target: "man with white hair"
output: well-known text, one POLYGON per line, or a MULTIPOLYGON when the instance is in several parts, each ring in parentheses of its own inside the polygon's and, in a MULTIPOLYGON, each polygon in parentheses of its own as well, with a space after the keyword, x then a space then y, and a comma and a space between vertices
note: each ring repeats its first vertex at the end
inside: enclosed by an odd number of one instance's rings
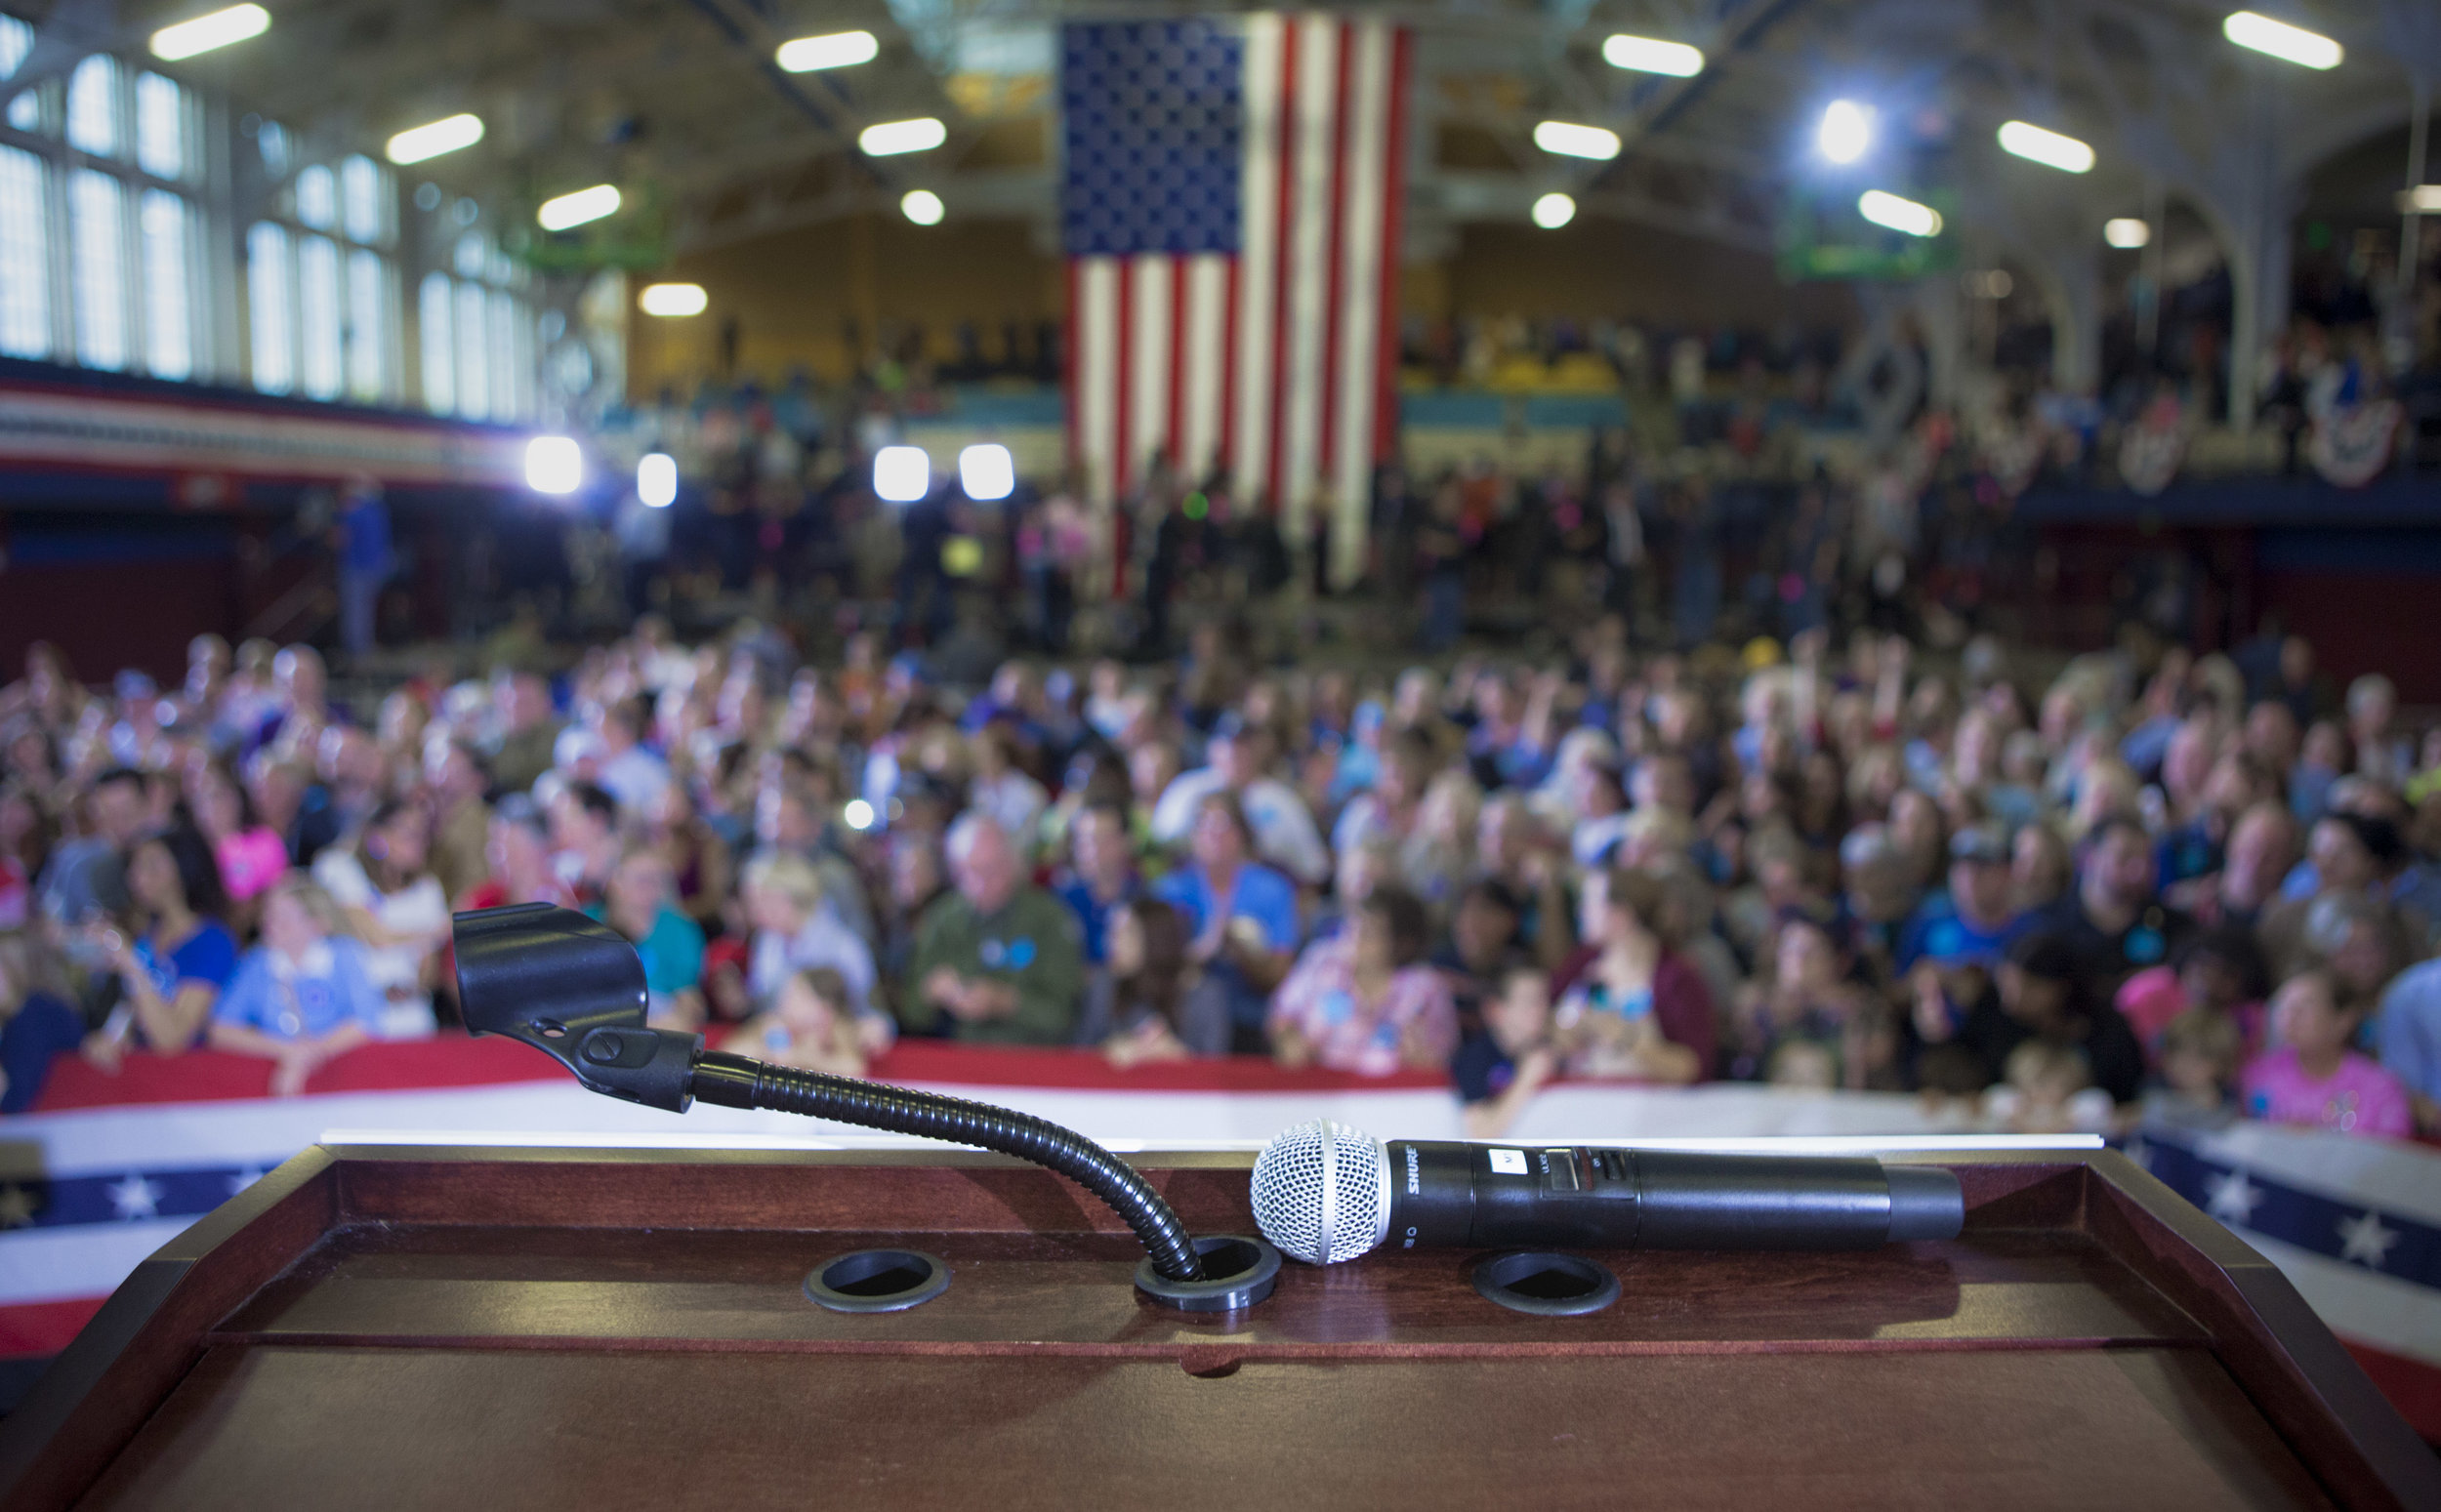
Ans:
POLYGON ((955 889, 931 906, 920 925, 909 975, 915 985, 900 1010, 905 1027, 917 1033, 939 1033, 968 1043, 1054 1045, 1068 1043, 1074 1037, 1085 982, 1079 926, 1074 915, 1050 892, 1028 885, 1015 848, 996 822, 972 812, 950 827, 946 848, 955 889))
POLYGON ((1302 882, 1317 886, 1332 876, 1332 855, 1303 798, 1289 785, 1267 774, 1273 744, 1269 731, 1231 715, 1220 720, 1207 747, 1209 765, 1178 776, 1160 796, 1151 819, 1151 836, 1162 844, 1176 844, 1186 838, 1206 797, 1221 791, 1236 795, 1254 834, 1256 855, 1302 882))

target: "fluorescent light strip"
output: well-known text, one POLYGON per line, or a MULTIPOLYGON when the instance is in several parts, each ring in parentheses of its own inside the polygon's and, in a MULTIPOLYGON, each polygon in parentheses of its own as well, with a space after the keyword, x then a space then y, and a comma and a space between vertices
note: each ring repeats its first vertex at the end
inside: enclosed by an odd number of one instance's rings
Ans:
POLYGON ((537 223, 546 230, 559 231, 607 217, 621 208, 621 193, 614 185, 600 184, 547 200, 537 209, 537 223))
POLYGON ((2083 141, 2022 121, 2013 120, 2003 124, 1998 131, 1998 142, 2003 148, 2013 155, 2066 172, 2080 174, 2089 171, 2096 161, 2093 149, 2083 141))
POLYGON ((386 144, 386 154, 393 164, 405 165, 423 161, 475 144, 482 140, 485 130, 482 121, 473 113, 461 113, 393 135, 386 144))
POLYGON ((1545 121, 1535 126, 1534 143, 1544 151, 1554 154, 1596 160, 1608 160, 1618 157, 1622 144, 1618 134, 1602 128, 1556 121, 1545 121))
POLYGON ((1624 34, 1614 34, 1603 44, 1604 61, 1617 68, 1690 78, 1701 72, 1705 62, 1704 54, 1696 48, 1682 43, 1624 34))
POLYGON ((1865 219, 1885 227, 1918 237, 1930 237, 1938 234, 1944 225, 1941 216, 1928 206, 1881 190, 1869 190, 1860 196, 1857 209, 1865 219))
POLYGON ((783 70, 794 73, 848 66, 869 61, 878 55, 878 41, 870 31, 857 30, 843 33, 798 38, 784 43, 776 50, 775 61, 783 70))
POLYGON ((926 150, 939 146, 946 139, 946 128, 939 119, 927 117, 873 125, 864 129, 858 139, 859 148, 869 156, 888 156, 926 150))
POLYGON ((2247 10, 2230 14, 2223 21, 2224 38, 2233 43, 2298 65, 2322 71, 2335 67, 2345 59, 2342 45, 2328 37, 2247 10))
POLYGON ((162 28, 151 35, 149 46, 154 56, 166 61, 180 61, 259 35, 269 28, 271 18, 262 6, 250 3, 237 5, 162 28))

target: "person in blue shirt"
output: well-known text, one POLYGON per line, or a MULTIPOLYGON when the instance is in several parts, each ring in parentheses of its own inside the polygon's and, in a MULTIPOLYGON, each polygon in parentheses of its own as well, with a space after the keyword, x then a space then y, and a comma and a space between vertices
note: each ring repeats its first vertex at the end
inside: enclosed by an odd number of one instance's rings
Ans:
POLYGON ((276 1063, 269 1088, 274 1097, 302 1092, 308 1079, 323 1065, 371 1039, 385 1001, 366 973, 364 946, 336 928, 339 908, 311 879, 293 874, 267 893, 261 923, 263 943, 246 954, 214 1010, 207 1042, 213 1049, 269 1058, 276 1063))
POLYGON ((1964 828, 1951 839, 1948 888, 1927 898, 1906 921, 1892 963, 1901 974, 1927 957, 1943 964, 1970 964, 1996 969, 2013 942, 2028 929, 2028 919, 2014 910, 2011 899, 2011 844, 1998 825, 1984 824, 1964 828))
POLYGON ((339 559, 342 643, 351 657, 361 657, 375 646, 375 611, 380 589, 396 570, 390 517, 380 485, 371 477, 359 474, 349 479, 333 531, 333 545, 339 559))
POLYGON ((1116 803, 1095 803, 1079 811, 1070 826, 1072 867, 1053 885, 1053 893, 1078 917, 1086 964, 1096 967, 1107 964, 1107 932, 1111 919, 1144 892, 1135 863, 1126 816, 1116 803))
POLYGON ((122 996, 107 1021, 86 1043, 87 1057, 104 1071, 115 1071, 125 1050, 136 1044, 166 1055, 183 1052, 196 1042, 237 964, 237 942, 218 917, 227 907, 218 866, 208 842, 195 830, 179 828, 147 834, 129 849, 124 867, 133 916, 126 929, 104 924, 94 931, 96 945, 119 979, 122 996))
POLYGON ((1302 937, 1296 887, 1285 875, 1252 860, 1251 829, 1234 796, 1219 791, 1202 798, 1189 834, 1190 860, 1155 883, 1154 896, 1177 907, 1185 917, 1192 938, 1189 956, 1222 986, 1229 1002, 1233 1050, 1243 1054, 1264 1052, 1263 1024, 1270 995, 1289 971, 1302 937))
POLYGON ((689 1031, 703 1027, 706 1008, 701 983, 706 941, 702 927, 676 907, 677 882, 669 861, 658 851, 641 847, 629 850, 609 876, 603 901, 586 908, 588 916, 606 922, 635 945, 646 977, 648 1022, 654 1026, 689 1031))

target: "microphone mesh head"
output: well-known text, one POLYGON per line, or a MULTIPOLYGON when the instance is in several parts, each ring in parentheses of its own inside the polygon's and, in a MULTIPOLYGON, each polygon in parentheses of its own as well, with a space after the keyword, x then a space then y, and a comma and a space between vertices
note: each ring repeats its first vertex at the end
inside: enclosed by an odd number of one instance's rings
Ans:
POLYGON ((1377 1246, 1387 1232, 1391 1170, 1383 1142, 1353 1127, 1325 1120, 1295 1124, 1274 1138, 1260 1154, 1252 1175, 1252 1207, 1262 1235, 1284 1253, 1308 1263, 1329 1264, 1355 1258, 1377 1246))

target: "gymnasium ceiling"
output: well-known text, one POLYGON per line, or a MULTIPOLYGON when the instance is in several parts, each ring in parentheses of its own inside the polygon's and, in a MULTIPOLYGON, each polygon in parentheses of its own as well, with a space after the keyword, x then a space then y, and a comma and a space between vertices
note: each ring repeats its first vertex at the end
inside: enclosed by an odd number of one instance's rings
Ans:
MULTIPOLYGON (((1766 249, 1784 196, 1822 172, 1810 137, 1824 102, 1842 95, 1874 103, 1892 171, 1956 194, 1966 222, 2021 238, 2043 223, 2090 226, 2141 209, 2149 180, 2194 199, 2242 193, 2250 143, 2267 143, 2292 181, 2330 155, 2400 127, 2411 112, 2412 67, 2441 83, 2441 7, 2430 0, 2329 0, 2263 7, 2341 40, 2348 60, 2323 74, 2243 53, 2218 34, 2224 5, 2184 0, 1421 0, 1387 9, 1416 25, 1419 152, 1410 224, 1424 250, 1467 221, 1521 222, 1535 194, 1564 187, 1587 214, 1766 249), (2015 117, 2083 137, 2100 155, 2094 172, 2075 178, 1999 154, 1992 132, 2015 117), (1622 71, 1601 61, 1601 42, 1615 31, 1675 39, 1701 47, 1709 64, 1692 80, 1622 71), (1627 142, 1619 159, 1598 165, 1540 153, 1529 136, 1546 117, 1608 126, 1627 142)), ((689 250, 890 204, 912 186, 935 189, 955 216, 1027 217, 1051 239, 1054 25, 1062 19, 1214 12, 1216 6, 1050 0, 267 0, 275 21, 268 34, 178 65, 177 72, 291 130, 313 151, 375 147, 393 132, 462 110, 482 116, 488 135, 476 147, 400 172, 511 206, 605 180, 643 192, 672 250, 689 250), (858 28, 880 37, 880 57, 855 68, 789 75, 769 61, 783 39, 858 28), (862 125, 923 114, 950 124, 944 147, 912 157, 866 159, 852 145, 862 125)), ((213 3, 0 0, 55 35, 132 43, 213 3)))

